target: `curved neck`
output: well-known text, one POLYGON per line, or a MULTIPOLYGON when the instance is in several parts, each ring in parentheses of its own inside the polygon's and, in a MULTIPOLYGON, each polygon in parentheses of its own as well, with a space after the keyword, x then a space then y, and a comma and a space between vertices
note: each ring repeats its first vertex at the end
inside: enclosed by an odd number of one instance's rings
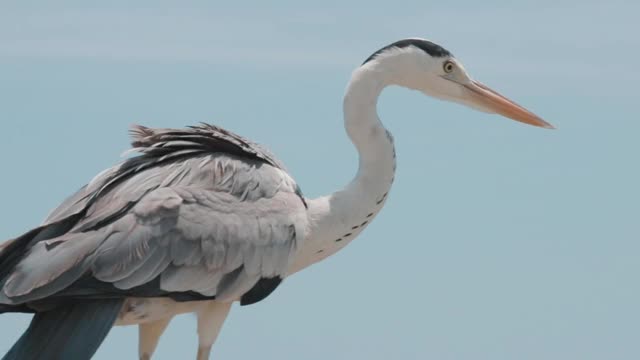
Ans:
POLYGON ((305 240, 295 260, 290 273, 297 271, 327 257, 344 247, 368 225, 378 213, 384 204, 393 181, 396 167, 394 146, 392 136, 384 127, 378 117, 376 108, 378 97, 388 83, 383 74, 371 67, 360 67, 353 74, 344 98, 344 118, 346 131, 357 150, 359 157, 359 167, 355 178, 344 188, 329 195, 309 200, 309 212, 310 228, 305 240))
POLYGON ((387 145, 377 143, 375 136, 381 133, 386 134, 386 130, 379 119, 377 112, 377 102, 380 94, 386 84, 378 72, 363 70, 362 68, 355 71, 348 85, 343 104, 345 126, 347 133, 357 150, 361 160, 372 160, 381 149, 380 145, 387 145))
MULTIPOLYGON (((358 193, 358 195, 373 195, 376 191, 382 191, 381 196, 390 188, 395 172, 395 150, 391 133, 384 127, 377 114, 377 103, 379 95, 388 84, 382 73, 367 67, 358 69, 354 72, 351 80, 348 85, 343 104, 345 128, 349 137, 356 148, 359 156, 359 168, 355 178, 344 190, 336 192, 333 196, 340 195, 347 191, 363 190, 365 194, 358 193)), ((365 197, 360 201, 370 200, 365 197)))

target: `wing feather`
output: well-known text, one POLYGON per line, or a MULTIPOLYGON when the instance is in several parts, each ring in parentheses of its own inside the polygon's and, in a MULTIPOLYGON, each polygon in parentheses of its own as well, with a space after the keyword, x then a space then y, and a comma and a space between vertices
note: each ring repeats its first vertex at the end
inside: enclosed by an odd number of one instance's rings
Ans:
MULTIPOLYGON (((112 284, 113 289, 126 290, 128 295, 135 296, 138 288, 144 287, 144 296, 181 292, 196 292, 203 296, 225 300, 238 299, 252 288, 261 278, 284 277, 291 257, 305 232, 294 229, 306 229, 306 209, 297 192, 297 186, 283 170, 273 166, 224 154, 203 154, 178 162, 147 169, 132 175, 117 186, 95 199, 82 218, 68 234, 34 244, 15 268, 4 285, 0 303, 7 298, 13 303, 35 301, 54 294, 62 297, 71 284, 89 276, 99 282, 93 287, 103 289, 97 294, 93 290, 74 287, 72 293, 113 296, 100 283, 112 284), (155 291, 148 289, 158 279, 155 291)), ((52 213, 53 218, 61 216, 63 210, 52 213)), ((106 172, 103 177, 110 177, 114 172, 106 172)))

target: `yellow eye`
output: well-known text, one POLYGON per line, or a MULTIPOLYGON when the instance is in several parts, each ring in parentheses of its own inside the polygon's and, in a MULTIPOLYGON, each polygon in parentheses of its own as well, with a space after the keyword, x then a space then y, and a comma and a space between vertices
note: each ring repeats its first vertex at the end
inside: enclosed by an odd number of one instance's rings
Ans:
POLYGON ((453 71, 455 66, 453 62, 451 61, 446 61, 443 65, 443 69, 445 73, 450 73, 453 71))

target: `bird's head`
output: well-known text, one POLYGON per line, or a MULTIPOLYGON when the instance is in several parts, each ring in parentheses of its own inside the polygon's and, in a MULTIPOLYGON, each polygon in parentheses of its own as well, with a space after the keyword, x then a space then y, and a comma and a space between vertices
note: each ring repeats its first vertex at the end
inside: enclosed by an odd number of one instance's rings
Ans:
POLYGON ((444 100, 456 102, 484 112, 499 114, 511 119, 532 125, 552 129, 553 126, 516 103, 470 77, 461 63, 449 51, 431 41, 415 38, 399 40, 375 52, 362 64, 362 68, 384 73, 390 82, 413 89, 418 90, 430 96, 444 100))

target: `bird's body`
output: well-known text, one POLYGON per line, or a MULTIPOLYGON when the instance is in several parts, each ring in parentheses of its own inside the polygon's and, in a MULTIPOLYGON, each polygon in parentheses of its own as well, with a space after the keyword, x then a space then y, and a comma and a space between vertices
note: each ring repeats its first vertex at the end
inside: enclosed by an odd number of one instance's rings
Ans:
POLYGON ((206 359, 233 302, 249 305, 261 301, 274 291, 283 279, 337 252, 359 235, 376 216, 384 205, 395 177, 396 157, 393 138, 376 115, 376 103, 381 92, 387 85, 398 85, 540 126, 550 126, 534 115, 471 79, 449 52, 428 40, 406 39, 379 50, 354 72, 344 99, 345 128, 359 155, 359 167, 355 178, 343 189, 316 199, 307 199, 285 168, 272 154, 260 146, 235 134, 211 125, 202 125, 184 129, 153 129, 137 126, 132 130, 133 146, 140 154, 102 173, 53 211, 43 225, 1 246, 0 251, 0 311, 23 311, 37 313, 31 326, 5 359, 41 359, 54 352, 62 356, 76 346, 79 360, 90 357, 105 336, 110 326, 140 324, 140 358, 149 359, 170 319, 177 314, 197 313, 199 342, 198 359, 206 359), (35 337, 54 333, 58 314, 64 314, 70 335, 53 337, 64 344, 40 345, 35 337), (89 327, 87 319, 99 319, 100 326, 89 327))

